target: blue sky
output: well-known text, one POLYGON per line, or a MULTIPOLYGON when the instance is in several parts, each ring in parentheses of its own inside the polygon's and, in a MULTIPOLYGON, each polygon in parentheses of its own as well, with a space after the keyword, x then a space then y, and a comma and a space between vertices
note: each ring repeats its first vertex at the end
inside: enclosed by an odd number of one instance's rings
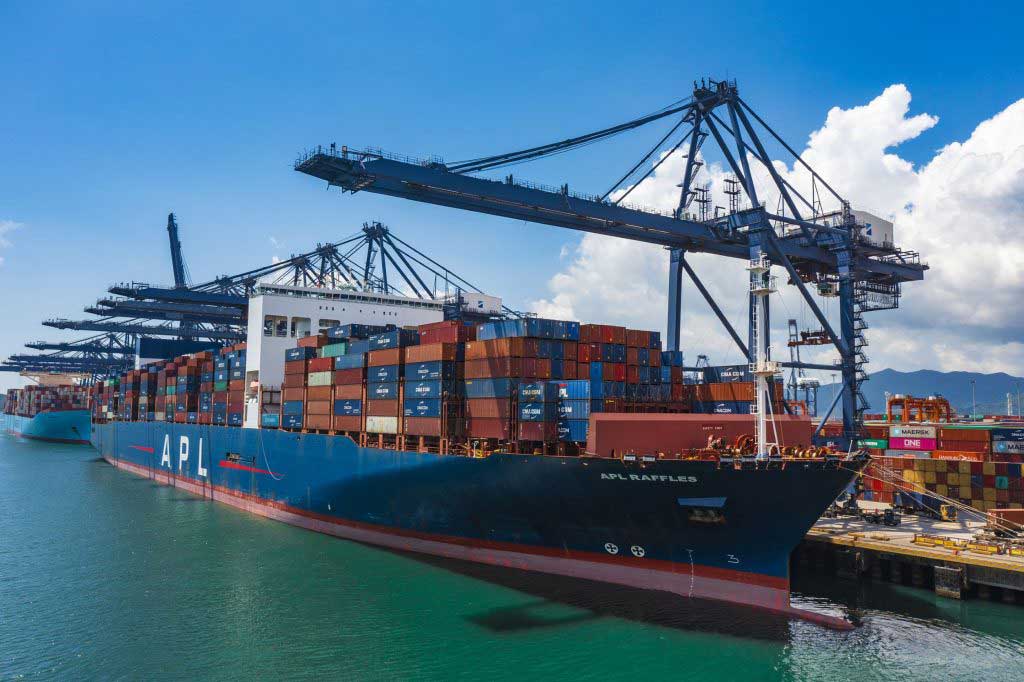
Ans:
MULTIPOLYGON (((913 93, 913 109, 939 115, 940 124, 898 147, 900 156, 918 165, 949 141, 965 139, 977 125, 1022 96, 1019 4, 982 3, 900 7, 901 3, 813 4, 732 2, 719 9, 676 3, 630 7, 621 3, 392 3, 379 1, 296 5, 179 3, 158 8, 116 3, 2 3, 0 13, 0 220, 21 224, 5 233, 0 274, 4 295, 0 356, 15 353, 26 340, 75 337, 37 324, 45 316, 77 317, 115 280, 171 281, 164 225, 169 210, 178 213, 186 257, 195 280, 237 272, 351 233, 365 220, 380 220, 472 281, 518 305, 546 296, 548 279, 562 267, 561 248, 579 243, 579 234, 370 195, 344 196, 291 169, 294 158, 304 148, 329 142, 456 159, 521 148, 617 123, 688 95, 694 77, 736 77, 745 98, 789 140, 802 146, 832 108, 866 103, 892 83, 906 83, 913 93)), ((518 170, 536 181, 602 192, 656 137, 650 132, 518 170)))

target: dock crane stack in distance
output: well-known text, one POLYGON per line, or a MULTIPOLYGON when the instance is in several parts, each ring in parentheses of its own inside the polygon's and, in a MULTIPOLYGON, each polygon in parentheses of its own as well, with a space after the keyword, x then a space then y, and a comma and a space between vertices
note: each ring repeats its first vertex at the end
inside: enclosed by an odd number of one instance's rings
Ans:
MULTIPOLYGON (((746 343, 735 331, 686 259, 686 253, 697 252, 783 267, 839 354, 844 388, 821 417, 816 435, 841 401, 845 446, 859 437, 866 402, 859 386, 866 379, 865 312, 897 308, 901 283, 922 280, 926 267, 915 252, 869 242, 846 201, 740 97, 735 81, 703 81, 694 84, 692 96, 643 117, 587 134, 523 150, 452 163, 436 158, 422 160, 389 154, 377 149, 356 150, 331 144, 300 155, 294 168, 348 192, 364 191, 533 222, 658 244, 670 248, 668 346, 678 350, 682 275, 685 271, 752 366, 758 355, 752 341, 753 321, 750 317, 746 343), (675 121, 670 131, 603 195, 584 195, 570 191, 567 183, 558 188, 535 185, 512 177, 491 180, 473 174, 562 153, 668 118, 675 121), (689 210, 699 190, 695 181, 699 165, 698 152, 710 137, 743 191, 748 206, 739 206, 738 196, 725 214, 693 216, 689 210), (627 205, 623 199, 676 151, 685 150, 686 158, 678 206, 670 213, 627 205), (810 200, 776 171, 756 126, 790 154, 811 179, 810 200), (840 329, 833 328, 806 285, 838 294, 840 329), (767 187, 756 187, 751 161, 762 164, 770 180, 767 187), (771 193, 778 194, 782 210, 771 214, 760 201, 771 193), (839 210, 822 213, 819 189, 830 194, 839 210), (669 143, 673 145, 641 175, 637 172, 669 143), (611 199, 628 180, 633 185, 611 199)), ((832 366, 798 362, 799 368, 832 371, 832 366)), ((759 336, 766 355, 770 341, 767 327, 759 336)), ((769 277, 769 272, 750 276, 769 277)))

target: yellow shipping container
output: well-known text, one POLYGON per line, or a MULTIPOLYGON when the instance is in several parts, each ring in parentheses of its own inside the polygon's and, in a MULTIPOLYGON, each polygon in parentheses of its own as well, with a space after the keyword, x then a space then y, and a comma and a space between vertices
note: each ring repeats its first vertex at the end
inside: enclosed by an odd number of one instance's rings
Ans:
POLYGON ((984 502, 981 500, 972 500, 971 505, 972 507, 979 510, 984 511, 984 502))
POLYGON ((910 482, 915 482, 917 479, 917 473, 912 470, 905 470, 903 473, 903 477, 905 481, 910 482))
POLYGON ((930 471, 926 471, 924 477, 924 482, 927 484, 936 484, 936 472, 932 470, 930 471))
POLYGON ((960 486, 960 474, 951 472, 947 474, 947 484, 951 486, 960 486))
POLYGON ((996 502, 996 489, 994 488, 987 487, 983 489, 983 499, 987 501, 996 502))
POLYGON ((944 484, 936 484, 935 488, 935 492, 939 495, 944 496, 948 496, 948 486, 944 484))
POLYGON ((983 475, 995 475, 996 473, 995 462, 983 462, 983 475))
POLYGON ((960 461, 959 464, 959 471, 961 474, 965 474, 969 475, 971 470, 971 463, 968 461, 960 461))

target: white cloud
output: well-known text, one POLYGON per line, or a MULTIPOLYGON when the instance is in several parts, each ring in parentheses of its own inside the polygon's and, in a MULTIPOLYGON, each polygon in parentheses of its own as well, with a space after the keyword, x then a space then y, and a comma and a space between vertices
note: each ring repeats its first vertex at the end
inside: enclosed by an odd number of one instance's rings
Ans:
MULTIPOLYGON (((906 284, 900 311, 869 316, 872 368, 970 370, 1024 373, 1024 316, 1018 312, 1024 295, 1024 200, 1024 100, 1020 100, 979 125, 966 140, 941 147, 928 162, 918 168, 892 150, 938 125, 938 118, 927 114, 910 115, 911 94, 903 84, 891 85, 869 103, 848 109, 832 108, 821 128, 810 135, 801 156, 856 207, 895 219, 897 242, 904 248, 917 250, 931 266, 923 283, 906 284)), ((586 233, 568 264, 549 281, 550 297, 535 303, 539 313, 664 329, 667 282, 667 254, 662 248, 586 233)), ((728 362, 739 354, 685 277, 683 347, 690 359, 703 351, 715 362, 728 362)), ((694 254, 689 259, 742 334, 745 327, 745 274, 740 263, 694 254)), ((632 192, 627 200, 667 211, 677 206, 684 159, 678 152, 632 192)), ((784 351, 785 320, 792 316, 813 327, 813 318, 790 286, 772 300, 776 355, 784 351)), ((709 182, 714 205, 726 205, 723 180, 728 176, 719 163, 706 160, 699 182, 709 182)), ((774 162, 778 171, 808 196, 809 177, 803 167, 774 162)), ((823 361, 832 355, 823 347, 804 355, 823 361)), ((767 178, 767 171, 752 159, 756 177, 767 178)), ((778 196, 760 196, 773 209, 778 196)))
MULTIPOLYGON (((0 249, 11 248, 11 243, 7 237, 9 233, 23 226, 21 223, 9 220, 0 220, 0 249)), ((0 265, 4 264, 4 258, 0 255, 0 265)))

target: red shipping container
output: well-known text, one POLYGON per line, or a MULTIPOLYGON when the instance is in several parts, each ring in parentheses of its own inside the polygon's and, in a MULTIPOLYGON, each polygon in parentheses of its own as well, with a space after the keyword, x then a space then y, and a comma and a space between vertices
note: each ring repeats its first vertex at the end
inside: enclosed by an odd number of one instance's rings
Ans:
POLYGON ((362 417, 349 415, 333 415, 332 420, 332 429, 340 431, 362 431, 362 417))
POLYGON ((471 360, 489 358, 514 357, 536 357, 539 346, 537 339, 518 337, 511 337, 484 341, 466 342, 465 347, 465 360, 471 360))
POLYGON ((284 375, 283 388, 301 388, 306 386, 307 375, 303 374, 291 374, 289 375, 284 375))
POLYGON ((512 440, 511 422, 504 419, 472 418, 466 418, 466 432, 469 437, 474 438, 487 438, 505 440, 512 440))
POLYGON ((240 391, 244 392, 245 386, 245 380, 240 379, 236 380, 230 380, 228 384, 229 391, 240 391))
POLYGON ((197 423, 207 425, 212 424, 212 420, 213 414, 208 412, 206 413, 199 413, 197 417, 197 423))
POLYGON ((636 347, 626 347, 626 363, 628 367, 630 365, 635 366, 639 366, 639 349, 636 347))
POLYGON ((594 361, 600 361, 601 353, 599 344, 589 343, 584 344, 580 343, 577 348, 577 361, 583 363, 588 363, 594 361))
POLYGON ((334 364, 334 358, 330 357, 326 357, 324 358, 314 358, 307 360, 307 369, 309 373, 316 372, 329 371, 333 370, 334 364))
POLYGON ((297 346, 302 347, 308 347, 319 348, 327 344, 329 340, 325 335, 317 335, 313 336, 309 336, 298 339, 297 346))
POLYGON ((306 401, 328 401, 332 400, 332 386, 311 386, 306 389, 306 401))
POLYGON ((562 379, 571 380, 577 379, 577 363, 570 361, 563 361, 562 366, 562 379))
POLYGON ((524 373, 524 362, 533 358, 523 359, 525 358, 503 356, 478 359, 466 361, 464 365, 464 375, 466 379, 483 378, 521 377, 529 375, 524 373))
POLYGON ((309 400, 307 396, 304 411, 304 415, 331 415, 333 411, 332 409, 333 405, 330 400, 309 400))
POLYGON ((392 348, 370 351, 367 354, 367 365, 371 367, 397 365, 402 364, 405 356, 405 348, 392 348))
POLYGON ((458 345, 455 343, 430 343, 425 345, 413 346, 406 348, 405 359, 406 364, 425 362, 444 361, 454 361, 457 359, 458 345))
POLYGON ((364 413, 368 416, 398 416, 401 412, 401 405, 400 401, 396 399, 390 400, 368 400, 363 403, 364 413))
POLYGON ((467 417, 482 419, 498 419, 509 420, 512 413, 511 406, 511 402, 509 398, 474 398, 465 400, 465 409, 467 417))
POLYGON ((565 340, 567 341, 563 341, 563 360, 570 361, 575 361, 577 358, 578 346, 579 344, 575 341, 565 340))
POLYGON ((441 418, 415 417, 406 417, 404 420, 404 434, 412 436, 432 436, 439 437, 444 435, 451 436, 460 435, 462 428, 462 421, 457 419, 449 420, 447 424, 448 432, 444 433, 443 428, 446 424, 441 418))
POLYGON ((651 367, 662 367, 661 356, 661 349, 649 349, 649 358, 648 365, 651 367))
POLYGON ((365 370, 361 368, 352 369, 335 370, 333 381, 335 385, 360 385, 364 382, 365 376, 365 370))
MULTIPOLYGON (((639 366, 627 365, 626 368, 626 383, 635 384, 639 384, 639 366)), ((630 350, 636 350, 635 348, 630 350)))
POLYGON ((589 379, 590 362, 578 362, 576 365, 576 373, 577 379, 589 379))
POLYGON ((363 388, 361 384, 346 384, 344 385, 336 385, 334 388, 334 400, 355 400, 362 399, 363 388))
POLYGON ((282 401, 305 401, 305 389, 301 388, 284 388, 282 391, 282 401))
POLYGON ((332 416, 328 414, 304 414, 304 427, 308 429, 323 430, 332 430, 332 416))
POLYGON ((454 343, 472 341, 476 339, 476 328, 457 321, 448 321, 419 326, 420 344, 447 343, 454 343))
POLYGON ((538 441, 550 442, 558 440, 558 430, 556 422, 520 422, 519 427, 519 440, 524 441, 538 441))

